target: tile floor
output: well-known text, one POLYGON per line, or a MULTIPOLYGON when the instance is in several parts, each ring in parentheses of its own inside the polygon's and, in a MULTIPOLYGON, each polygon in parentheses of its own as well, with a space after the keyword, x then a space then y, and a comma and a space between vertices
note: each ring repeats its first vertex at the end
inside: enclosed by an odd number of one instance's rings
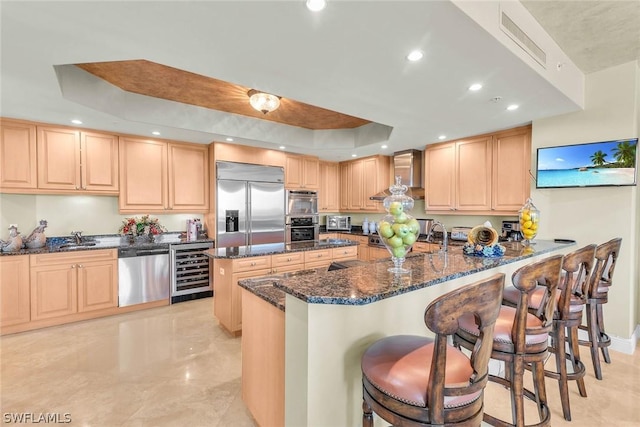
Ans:
MULTIPOLYGON (((0 342, 1 373, 0 398, 3 423, 7 422, 7 414, 32 413, 70 413, 72 426, 204 426, 255 426, 241 399, 240 364, 240 339, 230 338, 222 332, 212 314, 212 302, 210 298, 106 318, 1 337, 0 342)), ((547 389, 550 396, 553 426, 637 426, 640 421, 640 348, 633 356, 612 352, 613 364, 603 366, 604 381, 596 381, 588 364, 586 382, 589 398, 580 398, 574 383, 570 385, 573 422, 566 422, 562 417, 556 382, 547 379, 547 389)), ((507 391, 491 383, 486 392, 486 410, 498 415, 508 416, 510 409, 507 391)))

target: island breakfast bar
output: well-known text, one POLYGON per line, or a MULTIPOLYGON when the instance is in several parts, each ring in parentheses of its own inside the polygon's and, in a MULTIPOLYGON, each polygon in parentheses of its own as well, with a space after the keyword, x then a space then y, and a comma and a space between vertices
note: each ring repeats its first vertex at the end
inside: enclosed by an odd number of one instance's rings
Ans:
MULTIPOLYGON (((506 254, 499 258, 486 258, 462 255, 461 248, 455 248, 446 253, 419 254, 408 256, 404 265, 410 272, 406 274, 393 274, 386 270, 393 265, 390 260, 382 260, 365 265, 332 271, 317 269, 288 274, 238 281, 243 290, 243 398, 259 425, 314 426, 361 426, 362 394, 360 359, 365 349, 375 341, 388 335, 409 334, 430 334, 423 321, 424 310, 431 301, 445 293, 500 272, 507 274, 507 285, 513 272, 522 266, 557 253, 567 253, 573 245, 537 240, 532 246, 524 247, 518 242, 505 242, 506 254)), ((383 425, 376 418, 375 425, 383 425)))

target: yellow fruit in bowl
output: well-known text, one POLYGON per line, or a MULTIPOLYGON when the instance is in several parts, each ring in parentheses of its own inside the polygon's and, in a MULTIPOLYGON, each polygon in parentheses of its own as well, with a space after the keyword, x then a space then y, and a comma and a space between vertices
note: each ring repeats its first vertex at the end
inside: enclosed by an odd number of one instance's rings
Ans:
POLYGON ((522 226, 525 229, 530 229, 532 227, 533 223, 532 221, 528 220, 523 223, 522 226))

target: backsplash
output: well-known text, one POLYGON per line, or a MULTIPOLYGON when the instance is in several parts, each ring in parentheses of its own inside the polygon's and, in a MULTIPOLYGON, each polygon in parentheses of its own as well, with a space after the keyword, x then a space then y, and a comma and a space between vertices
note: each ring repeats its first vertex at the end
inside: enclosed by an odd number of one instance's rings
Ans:
MULTIPOLYGON (((18 224, 18 228, 22 235, 27 235, 37 226, 40 219, 45 219, 49 222, 45 232, 47 236, 64 236, 69 235, 71 231, 82 231, 84 235, 117 234, 122 221, 126 217, 143 215, 145 212, 121 215, 118 211, 118 200, 116 196, 68 195, 36 195, 0 194, 0 239, 5 239, 8 235, 8 228, 10 224, 18 224)), ((186 220, 190 218, 203 218, 203 214, 174 214, 162 215, 150 214, 159 219, 162 225, 166 227, 168 231, 186 231, 186 220)))

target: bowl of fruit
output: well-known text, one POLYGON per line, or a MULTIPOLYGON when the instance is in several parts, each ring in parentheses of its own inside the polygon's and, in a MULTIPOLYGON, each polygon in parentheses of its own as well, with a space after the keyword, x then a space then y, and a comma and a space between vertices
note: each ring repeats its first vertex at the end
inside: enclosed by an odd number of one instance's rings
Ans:
POLYGON ((387 270, 394 273, 405 273, 409 271, 401 266, 405 260, 406 255, 418 238, 420 230, 420 226, 417 220, 411 216, 409 212, 413 207, 414 203, 413 199, 405 194, 407 190, 407 186, 401 184, 401 178, 396 176, 396 183, 389 188, 392 194, 384 199, 383 204, 387 213, 377 225, 377 231, 383 243, 391 255, 394 266, 387 270))

